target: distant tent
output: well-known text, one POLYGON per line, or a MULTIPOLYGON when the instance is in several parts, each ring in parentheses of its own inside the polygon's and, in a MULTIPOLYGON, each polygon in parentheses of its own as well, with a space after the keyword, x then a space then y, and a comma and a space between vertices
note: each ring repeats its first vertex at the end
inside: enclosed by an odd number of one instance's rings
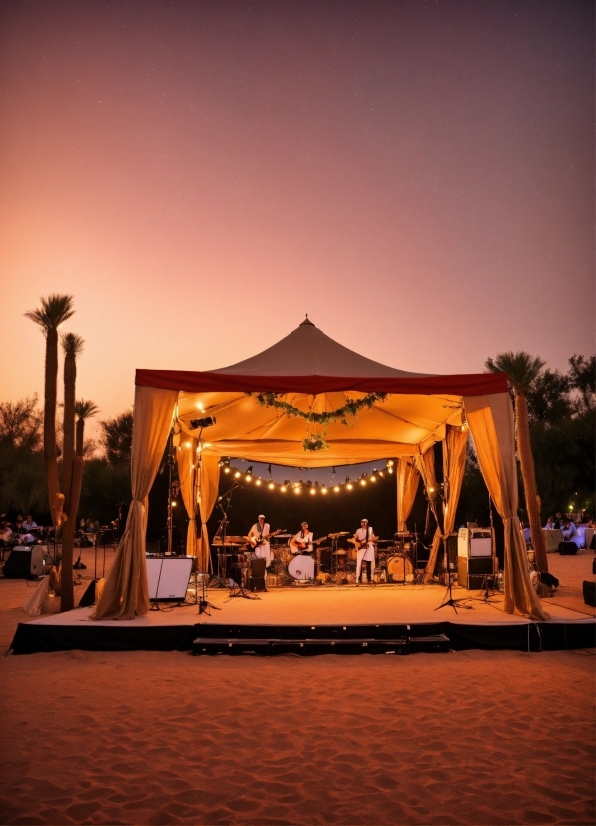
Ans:
POLYGON ((505 374, 429 375, 406 372, 374 362, 333 341, 306 319, 297 329, 265 351, 238 364, 206 372, 137 369, 132 460, 132 501, 126 527, 94 618, 130 618, 147 612, 149 603, 145 561, 146 499, 155 478, 171 428, 175 424, 182 495, 189 515, 188 552, 199 556, 201 568, 206 571, 208 552, 207 522, 217 499, 220 457, 238 457, 270 463, 316 467, 371 461, 389 457, 398 457, 398 513, 403 522, 420 472, 428 490, 435 475, 428 448, 438 441, 444 442, 447 489, 433 548, 437 551, 442 537, 451 532, 463 474, 468 425, 473 436, 480 466, 492 498, 505 523, 505 611, 516 610, 535 619, 547 618, 530 583, 525 549, 517 515, 518 498, 512 409, 505 374), (329 449, 313 452, 304 450, 305 420, 259 402, 255 395, 261 393, 283 394, 275 397, 305 412, 328 413, 372 393, 389 395, 363 410, 346 426, 338 421, 326 424, 325 440, 329 449), (206 416, 216 416, 216 424, 202 433, 200 443, 190 421, 206 416), (201 531, 196 530, 196 515, 201 516, 201 531))

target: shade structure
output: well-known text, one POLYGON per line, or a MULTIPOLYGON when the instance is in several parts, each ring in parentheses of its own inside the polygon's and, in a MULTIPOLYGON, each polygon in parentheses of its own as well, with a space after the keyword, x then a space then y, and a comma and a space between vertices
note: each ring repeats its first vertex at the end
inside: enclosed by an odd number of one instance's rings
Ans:
POLYGON ((444 440, 446 424, 462 425, 463 396, 507 392, 506 377, 501 374, 435 376, 402 371, 365 358, 331 339, 307 319, 294 331, 264 352, 237 364, 208 372, 137 370, 136 385, 179 391, 176 417, 183 432, 192 436, 191 422, 204 415, 215 416, 218 423, 204 433, 204 453, 293 466, 316 467, 365 462, 390 457, 424 453, 434 442, 444 440), (360 399, 371 393, 388 393, 386 400, 362 411, 345 426, 339 422, 328 423, 325 434, 328 449, 313 452, 305 451, 303 441, 308 429, 304 419, 261 404, 247 393, 282 392, 286 401, 304 412, 329 413, 342 407, 347 401, 360 399))
POLYGON ((205 372, 138 369, 136 379, 132 459, 133 478, 143 478, 130 510, 128 523, 94 617, 128 618, 148 611, 145 563, 146 483, 149 475, 157 472, 156 457, 160 447, 163 452, 172 423, 175 429, 177 450, 195 453, 181 464, 194 475, 190 484, 202 525, 196 551, 204 570, 208 550, 205 524, 213 506, 219 457, 233 457, 293 466, 316 467, 372 461, 390 457, 422 457, 436 441, 444 441, 449 428, 467 428, 466 411, 469 402, 473 437, 483 445, 478 460, 496 505, 505 521, 506 591, 505 608, 539 619, 548 619, 531 587, 518 520, 512 409, 505 374, 433 375, 405 372, 370 360, 333 341, 306 318, 292 333, 260 354, 231 366, 205 372), (370 394, 386 394, 344 421, 316 421, 308 414, 331 415, 349 402, 357 402, 370 394), (305 435, 321 434, 324 450, 306 450, 305 435), (280 409, 255 394, 272 393, 291 408, 280 409), (196 420, 209 416, 217 420, 208 429, 197 427, 196 420))

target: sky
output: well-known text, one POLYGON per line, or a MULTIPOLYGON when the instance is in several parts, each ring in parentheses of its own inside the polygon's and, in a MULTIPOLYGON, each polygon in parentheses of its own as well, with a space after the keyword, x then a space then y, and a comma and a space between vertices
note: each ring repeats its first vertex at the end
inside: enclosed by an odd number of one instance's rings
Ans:
POLYGON ((135 368, 210 370, 251 357, 289 333, 308 315, 328 336, 374 360, 405 370, 424 373, 482 372, 486 358, 511 349, 542 356, 552 368, 565 369, 570 355, 594 353, 594 15, 592 3, 569 0, 477 0, 218 2, 7 0, 0 6, 0 275, 3 310, 0 328, 0 402, 43 392, 44 337, 23 314, 51 292, 74 294, 76 313, 63 329, 81 334, 87 343, 78 368, 77 396, 93 400, 107 419, 133 404, 135 368))

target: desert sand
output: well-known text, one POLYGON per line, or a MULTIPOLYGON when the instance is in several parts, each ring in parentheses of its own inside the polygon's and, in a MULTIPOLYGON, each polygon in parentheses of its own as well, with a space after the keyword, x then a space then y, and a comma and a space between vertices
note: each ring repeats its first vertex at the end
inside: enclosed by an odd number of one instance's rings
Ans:
MULTIPOLYGON (((2 721, 1 819, 3 823, 172 824, 176 823, 335 824, 590 824, 594 822, 594 651, 526 653, 473 651, 405 656, 323 656, 314 658, 194 657, 178 652, 141 652, 109 653, 72 651, 3 658, 1 683, 2 721)), ((30 619, 19 609, 31 591, 24 581, 0 580, 0 639, 5 653, 18 623, 30 619)), ((552 557, 551 570, 562 579, 561 600, 581 608, 576 585, 587 574, 593 554, 572 558, 552 557)))

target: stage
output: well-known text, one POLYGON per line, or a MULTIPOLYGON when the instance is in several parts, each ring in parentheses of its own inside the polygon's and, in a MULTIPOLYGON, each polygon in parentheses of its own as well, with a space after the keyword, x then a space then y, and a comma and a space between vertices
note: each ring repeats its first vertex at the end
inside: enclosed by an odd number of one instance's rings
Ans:
POLYGON ((447 596, 445 588, 437 585, 388 585, 292 586, 232 598, 228 589, 210 588, 205 596, 212 607, 199 614, 193 590, 187 593, 187 602, 182 605, 161 603, 147 614, 132 621, 91 621, 92 607, 42 617, 19 625, 11 647, 15 654, 74 649, 93 650, 186 650, 195 653, 289 653, 296 647, 296 653, 412 653, 418 650, 433 651, 470 648, 509 649, 533 651, 593 647, 596 623, 592 615, 557 604, 556 597, 542 601, 551 618, 548 622, 536 623, 518 615, 508 614, 502 611, 503 596, 499 593, 491 594, 486 602, 482 592, 453 587, 453 597, 460 602, 455 610, 452 606, 439 607, 447 596))

